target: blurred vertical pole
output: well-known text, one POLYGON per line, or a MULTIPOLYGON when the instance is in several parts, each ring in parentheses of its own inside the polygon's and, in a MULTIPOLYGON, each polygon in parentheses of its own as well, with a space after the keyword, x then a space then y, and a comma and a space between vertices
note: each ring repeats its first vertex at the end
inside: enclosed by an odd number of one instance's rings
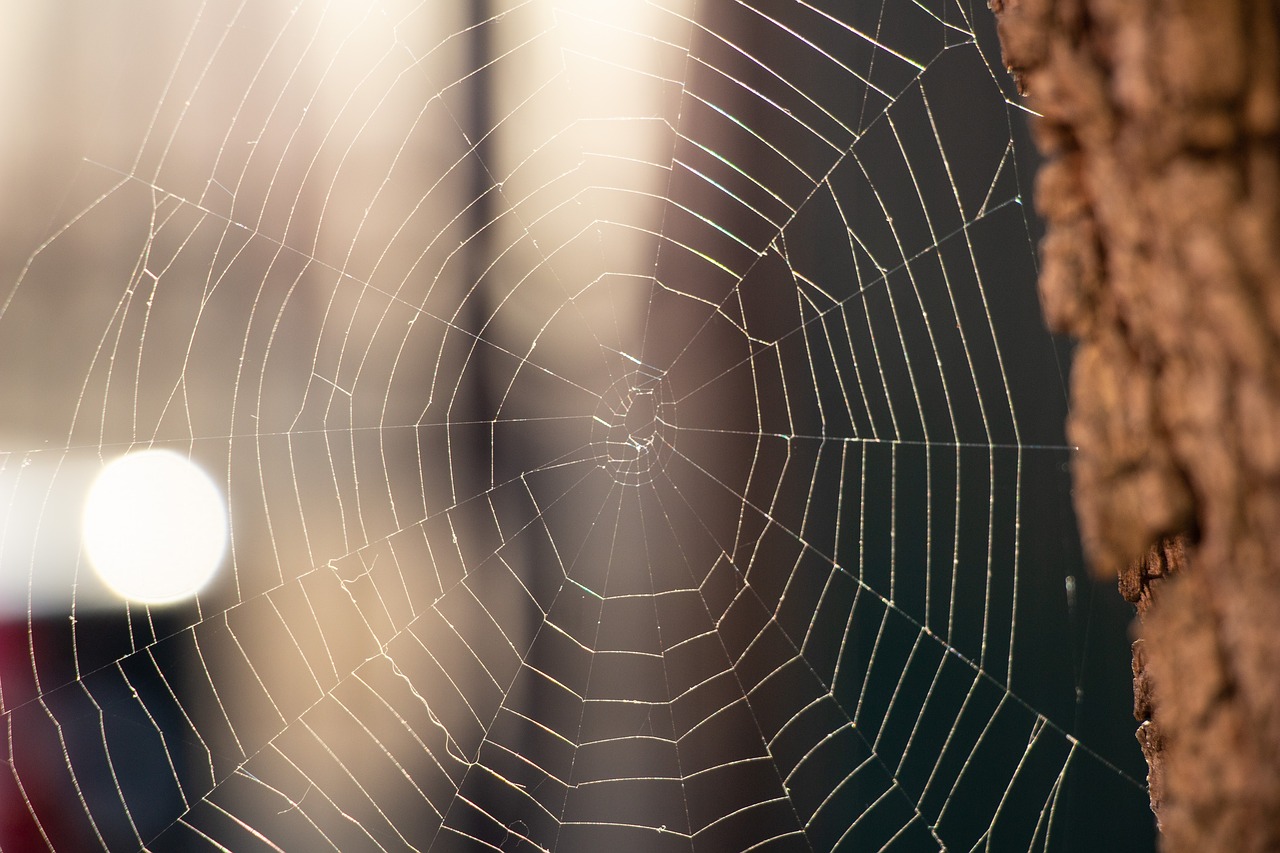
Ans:
POLYGON ((492 424, 485 426, 494 417, 489 348, 483 341, 482 331, 492 315, 488 292, 483 281, 485 271, 491 260, 492 227, 497 209, 494 196, 498 191, 492 173, 494 166, 493 125, 492 121, 493 79, 487 67, 493 59, 492 0, 468 0, 466 73, 470 74, 467 84, 468 102, 463 128, 470 154, 468 158, 468 201, 465 232, 469 238, 463 262, 461 329, 473 339, 463 343, 470 354, 466 374, 469 379, 462 402, 463 409, 449 417, 452 422, 461 423, 466 435, 467 464, 475 466, 467 485, 456 499, 464 500, 494 487, 496 483, 487 481, 486 472, 497 475, 492 424))

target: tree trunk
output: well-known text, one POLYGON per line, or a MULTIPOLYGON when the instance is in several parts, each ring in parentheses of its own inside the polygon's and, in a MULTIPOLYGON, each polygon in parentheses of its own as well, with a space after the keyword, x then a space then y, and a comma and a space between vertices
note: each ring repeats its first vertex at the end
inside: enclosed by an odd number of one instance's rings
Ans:
POLYGON ((1142 638, 1135 647, 1135 711, 1145 722, 1138 733, 1151 766, 1151 797, 1168 851, 1280 849, 1280 357, 1280 3, 1275 0, 992 0, 1008 66, 1038 112, 1037 141, 1047 160, 1037 182, 1037 206, 1047 222, 1040 287, 1050 324, 1080 340, 1072 380, 1071 442, 1079 447, 1074 463, 1076 503, 1087 554, 1098 573, 1121 576, 1121 588, 1143 613, 1142 638))

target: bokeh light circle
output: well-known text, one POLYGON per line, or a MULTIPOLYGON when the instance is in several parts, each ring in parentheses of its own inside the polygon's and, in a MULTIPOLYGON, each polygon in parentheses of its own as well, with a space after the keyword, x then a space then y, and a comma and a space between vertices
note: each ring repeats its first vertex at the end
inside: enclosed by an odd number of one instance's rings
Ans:
POLYGON ((214 576, 226 553, 228 528, 225 501, 210 477, 186 457, 168 450, 149 450, 126 454, 105 467, 90 488, 83 511, 83 544, 87 558, 103 582, 114 592, 127 600, 148 604, 172 603, 194 596, 214 576))

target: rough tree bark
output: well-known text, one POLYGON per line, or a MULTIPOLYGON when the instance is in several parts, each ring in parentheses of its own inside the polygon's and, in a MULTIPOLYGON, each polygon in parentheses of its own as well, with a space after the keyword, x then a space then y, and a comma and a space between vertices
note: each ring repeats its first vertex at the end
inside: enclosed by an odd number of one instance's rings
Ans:
POLYGON ((1039 112, 1036 139, 1047 160, 1037 180, 1037 205, 1047 223, 1040 288, 1050 324, 1081 341, 1072 375, 1071 441, 1079 447, 1074 464, 1077 509, 1087 552, 1096 571, 1115 577, 1144 615, 1135 654, 1135 714, 1146 721, 1138 733, 1151 766, 1150 788, 1166 851, 1280 850, 1280 358, 1280 0, 992 0, 1008 66, 1039 112))

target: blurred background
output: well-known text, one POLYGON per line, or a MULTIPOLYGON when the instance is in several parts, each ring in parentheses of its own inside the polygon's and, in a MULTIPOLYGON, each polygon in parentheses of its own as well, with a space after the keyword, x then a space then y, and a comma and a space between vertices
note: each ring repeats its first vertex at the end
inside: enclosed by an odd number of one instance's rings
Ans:
MULTIPOLYGON (((0 774, 0 847, 6 850, 347 850, 1146 849, 1154 840, 1129 708, 1127 607, 1080 569, 1063 438, 1067 350, 1044 331, 1037 303, 1026 118, 1003 71, 985 4, 528 0, 524 2, 211 4, 131 0, 107 6, 0 4, 0 106, 10 118, 0 138, 0 685, 7 770, 0 774), (85 497, 107 464, 158 448, 195 463, 223 500, 226 548, 211 579, 174 603, 120 595, 85 542, 85 497)), ((180 494, 122 496, 125 561, 153 540, 194 541, 180 494)), ((177 575, 189 557, 175 545, 161 560, 177 575)))

